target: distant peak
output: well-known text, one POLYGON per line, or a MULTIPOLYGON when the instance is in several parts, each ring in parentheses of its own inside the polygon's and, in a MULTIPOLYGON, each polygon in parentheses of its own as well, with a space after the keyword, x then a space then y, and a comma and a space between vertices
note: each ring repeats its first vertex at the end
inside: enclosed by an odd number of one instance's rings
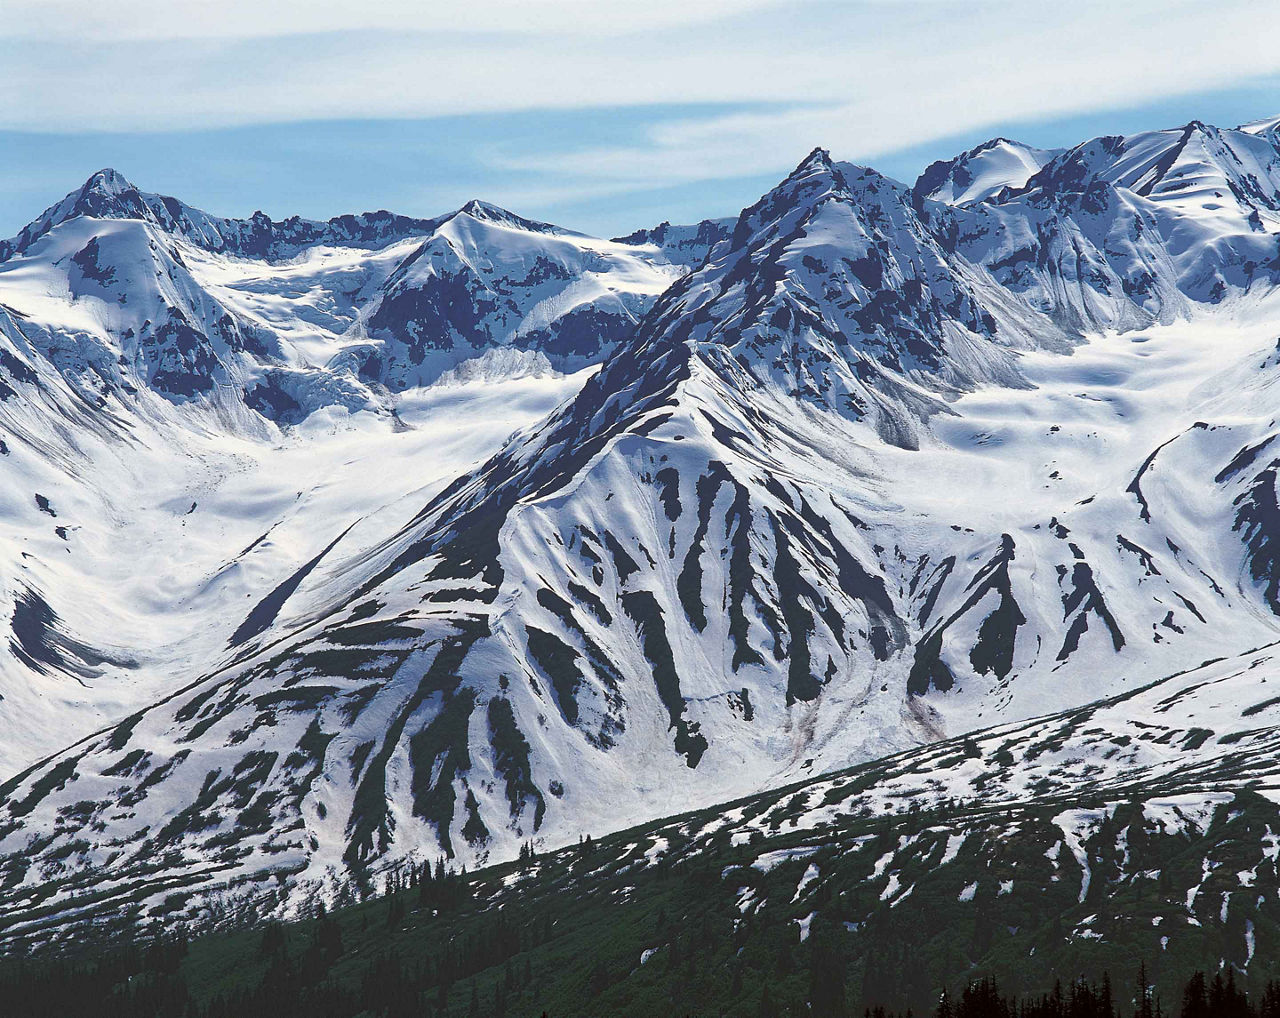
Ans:
POLYGON ((834 167, 829 151, 821 147, 815 147, 798 165, 790 176, 805 175, 814 172, 831 172, 834 167))
POLYGON ((497 205, 480 199, 471 199, 450 216, 445 217, 445 221, 464 215, 480 222, 492 223, 537 233, 566 233, 570 232, 549 224, 527 219, 497 205))
POLYGON ((993 150, 1002 146, 1018 150, 1024 150, 1033 151, 1032 147, 1019 141, 1002 136, 997 136, 981 143, 970 150, 959 158, 972 157, 993 150))
POLYGON ((965 205, 994 198, 1007 188, 1016 189, 1023 186, 1053 158, 1060 154, 1060 150, 1044 150, 1001 135, 987 140, 954 157, 933 162, 920 174, 912 188, 914 201, 931 200, 951 205, 965 205))
POLYGON ((478 219, 498 221, 508 221, 518 218, 512 213, 494 204, 478 199, 471 199, 458 210, 459 214, 466 214, 478 219))
POLYGON ((118 196, 130 191, 137 191, 136 186, 116 170, 110 167, 106 167, 92 174, 81 189, 81 195, 95 192, 114 196, 118 196))
POLYGON ((1273 116, 1252 121, 1241 125, 1236 129, 1245 133, 1259 135, 1280 134, 1280 116, 1273 116))

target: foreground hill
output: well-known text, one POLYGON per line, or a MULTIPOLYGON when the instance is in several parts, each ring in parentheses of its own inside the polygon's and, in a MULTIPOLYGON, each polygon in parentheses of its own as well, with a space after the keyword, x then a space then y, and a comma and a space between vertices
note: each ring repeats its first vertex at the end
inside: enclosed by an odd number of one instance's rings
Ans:
MULTIPOLYGON (((118 948, 90 980, 54 982, 58 966, 0 969, 0 981, 39 1000, 96 986, 103 1013, 172 1014, 188 998, 209 1014, 611 1015, 677 1013, 799 1014, 820 1006, 832 1016, 877 1005, 928 1013, 944 986, 956 991, 972 977, 995 975, 1007 992, 1036 994, 1064 978, 1113 978, 1118 1009, 1127 1014, 1139 962, 1168 1009, 1191 971, 1219 958, 1238 985, 1260 996, 1280 958, 1280 759, 1280 659, 1274 646, 1197 668, 1117 698, 1019 725, 1003 726, 728 804, 467 875, 409 868, 386 877, 391 894, 292 925, 260 927, 179 944, 177 925, 163 927, 169 946, 129 955, 118 948)), ((101 935, 131 928, 117 900, 101 935)), ((351 885, 338 900, 356 900, 369 890, 351 885)))

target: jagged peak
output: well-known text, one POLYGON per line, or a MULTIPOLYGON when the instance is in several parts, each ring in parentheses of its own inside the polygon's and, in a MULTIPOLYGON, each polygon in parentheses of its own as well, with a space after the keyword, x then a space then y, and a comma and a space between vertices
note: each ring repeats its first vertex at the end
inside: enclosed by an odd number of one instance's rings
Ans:
POLYGON ((515 214, 499 205, 494 205, 492 201, 486 201, 482 198, 472 198, 459 211, 468 215, 473 215, 480 219, 489 218, 508 219, 515 214))
POLYGON ((993 197, 1006 188, 1018 188, 1058 154, 1060 150, 1046 150, 1003 136, 989 139, 956 156, 931 163, 918 177, 912 189, 915 200, 931 199, 955 206, 993 197))
MULTIPOLYGON (((1280 143, 1274 130, 1278 121, 1261 121, 1235 129, 1223 129, 1194 118, 1181 125, 1124 136, 1114 135, 1091 138, 1054 157, 1022 187, 1010 192, 1016 197, 1038 190, 1048 193, 1083 192, 1098 182, 1128 189, 1145 198, 1159 193, 1162 180, 1178 180, 1178 184, 1163 194, 1175 197, 1185 189, 1185 175, 1217 172, 1228 180, 1237 179, 1245 193, 1255 193, 1261 185, 1241 161, 1254 138, 1273 147, 1280 143)), ((1269 207, 1273 207, 1274 195, 1254 195, 1269 207)))
POLYGON ((468 201, 453 213, 442 218, 441 223, 447 223, 461 216, 466 216, 477 221, 536 233, 564 235, 573 234, 573 232, 554 225, 526 218, 488 201, 476 198, 468 201))
POLYGON ((810 176, 814 174, 835 172, 835 164, 828 150, 820 146, 814 148, 796 167, 788 177, 787 180, 810 176))
MULTIPOLYGON (((269 259, 279 254, 289 254, 309 245, 326 242, 347 243, 372 243, 428 235, 449 217, 419 219, 383 211, 338 215, 323 223, 294 215, 278 221, 261 209, 244 218, 225 218, 208 213, 169 196, 143 191, 117 170, 106 166, 90 175, 84 184, 47 209, 10 240, 0 240, 0 262, 22 252, 60 224, 82 217, 102 219, 138 219, 164 231, 181 235, 213 252, 228 252, 269 259)), ((524 222, 517 217, 489 203, 472 201, 460 211, 492 221, 524 222)), ((527 228, 552 228, 530 223, 527 228)))
POLYGON ((818 147, 810 152, 788 176, 739 216, 731 236, 731 248, 736 249, 767 242, 759 232, 763 229, 768 234, 774 234, 783 220, 794 224, 797 216, 806 217, 828 202, 860 207, 869 204, 878 205, 891 193, 899 196, 889 201, 900 201, 907 192, 904 186, 870 168, 851 163, 834 161, 826 149, 818 147))
POLYGON ((69 192, 63 200, 44 214, 38 222, 47 219, 56 224, 80 216, 89 216, 105 218, 134 218, 147 216, 147 197, 139 188, 114 168, 106 167, 91 174, 79 190, 69 192))
POLYGON ((954 164, 970 159, 1001 146, 1004 146, 1019 150, 1032 151, 1044 151, 1021 141, 1004 136, 995 136, 984 141, 956 156, 938 162, 946 164, 954 164))
POLYGON ((776 186, 763 197, 760 204, 775 200, 780 196, 793 193, 800 187, 807 189, 817 183, 828 182, 826 186, 844 187, 844 180, 838 165, 831 157, 829 151, 821 147, 816 147, 776 186))
POLYGON ((81 217, 121 219, 134 218, 153 218, 147 199, 155 197, 142 194, 134 184, 113 168, 105 167, 91 174, 81 187, 68 193, 63 199, 48 208, 11 240, 0 242, 0 261, 22 252, 56 226, 64 222, 81 217))
POLYGON ((670 239, 687 233, 704 239, 713 236, 722 236, 731 228, 737 217, 707 218, 693 223, 674 223, 670 220, 664 220, 653 227, 642 227, 628 234, 611 238, 614 242, 628 244, 654 243, 661 245, 670 239))
POLYGON ((873 167, 854 162, 833 160, 828 150, 818 147, 813 150, 794 170, 769 193, 766 198, 795 191, 798 185, 804 188, 804 193, 818 196, 827 193, 837 194, 847 199, 864 197, 886 188, 905 193, 906 186, 882 173, 873 167))
POLYGON ((458 211, 481 219, 491 219, 504 220, 515 218, 513 213, 495 204, 477 198, 473 198, 464 204, 458 211))
POLYGON ((628 234, 612 237, 613 242, 628 244, 640 244, 649 242, 661 244, 673 226, 670 220, 665 220, 652 227, 641 227, 628 234))
POLYGON ((90 176, 78 193, 83 196, 93 191, 114 196, 119 196, 131 191, 138 192, 138 188, 123 175, 111 167, 106 167, 97 171, 90 176))

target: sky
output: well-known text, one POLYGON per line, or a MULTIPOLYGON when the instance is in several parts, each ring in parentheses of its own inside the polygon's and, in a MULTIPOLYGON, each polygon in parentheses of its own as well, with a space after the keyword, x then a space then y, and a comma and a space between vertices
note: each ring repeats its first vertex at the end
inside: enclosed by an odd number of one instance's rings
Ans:
POLYGON ((216 0, 5 0, 0 27, 0 236, 11 235, 99 168, 112 165, 144 190, 166 193, 217 214, 326 217, 378 208, 422 216, 442 213, 476 197, 584 232, 614 236, 647 225, 737 214, 817 146, 900 179, 997 134, 1045 147, 1067 146, 1093 136, 1175 126, 1193 118, 1227 127, 1280 113, 1280 5, 1271 0, 1106 0, 466 0, 216 0))

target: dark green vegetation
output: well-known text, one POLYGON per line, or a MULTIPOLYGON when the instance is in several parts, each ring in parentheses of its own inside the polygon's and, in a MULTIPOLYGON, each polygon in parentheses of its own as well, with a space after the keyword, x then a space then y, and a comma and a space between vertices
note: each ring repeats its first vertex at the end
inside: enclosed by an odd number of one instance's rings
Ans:
POLYGON ((1139 963, 1136 983, 1126 992, 1116 992, 1107 975, 1097 984, 1082 980, 1071 982, 1065 987, 1058 981, 1049 993, 1019 997, 1002 995, 997 982, 990 978, 971 982, 955 1000, 944 993, 934 1011, 935 1018, 1116 1018, 1131 1014, 1136 1018, 1161 1018, 1165 1013, 1178 1014, 1182 1018, 1271 1018, 1280 1014, 1280 983, 1272 982, 1252 998, 1237 983, 1233 972, 1217 972, 1210 979, 1201 971, 1193 973, 1182 988, 1180 1009, 1165 1008, 1154 987, 1148 982, 1145 965, 1139 963))

